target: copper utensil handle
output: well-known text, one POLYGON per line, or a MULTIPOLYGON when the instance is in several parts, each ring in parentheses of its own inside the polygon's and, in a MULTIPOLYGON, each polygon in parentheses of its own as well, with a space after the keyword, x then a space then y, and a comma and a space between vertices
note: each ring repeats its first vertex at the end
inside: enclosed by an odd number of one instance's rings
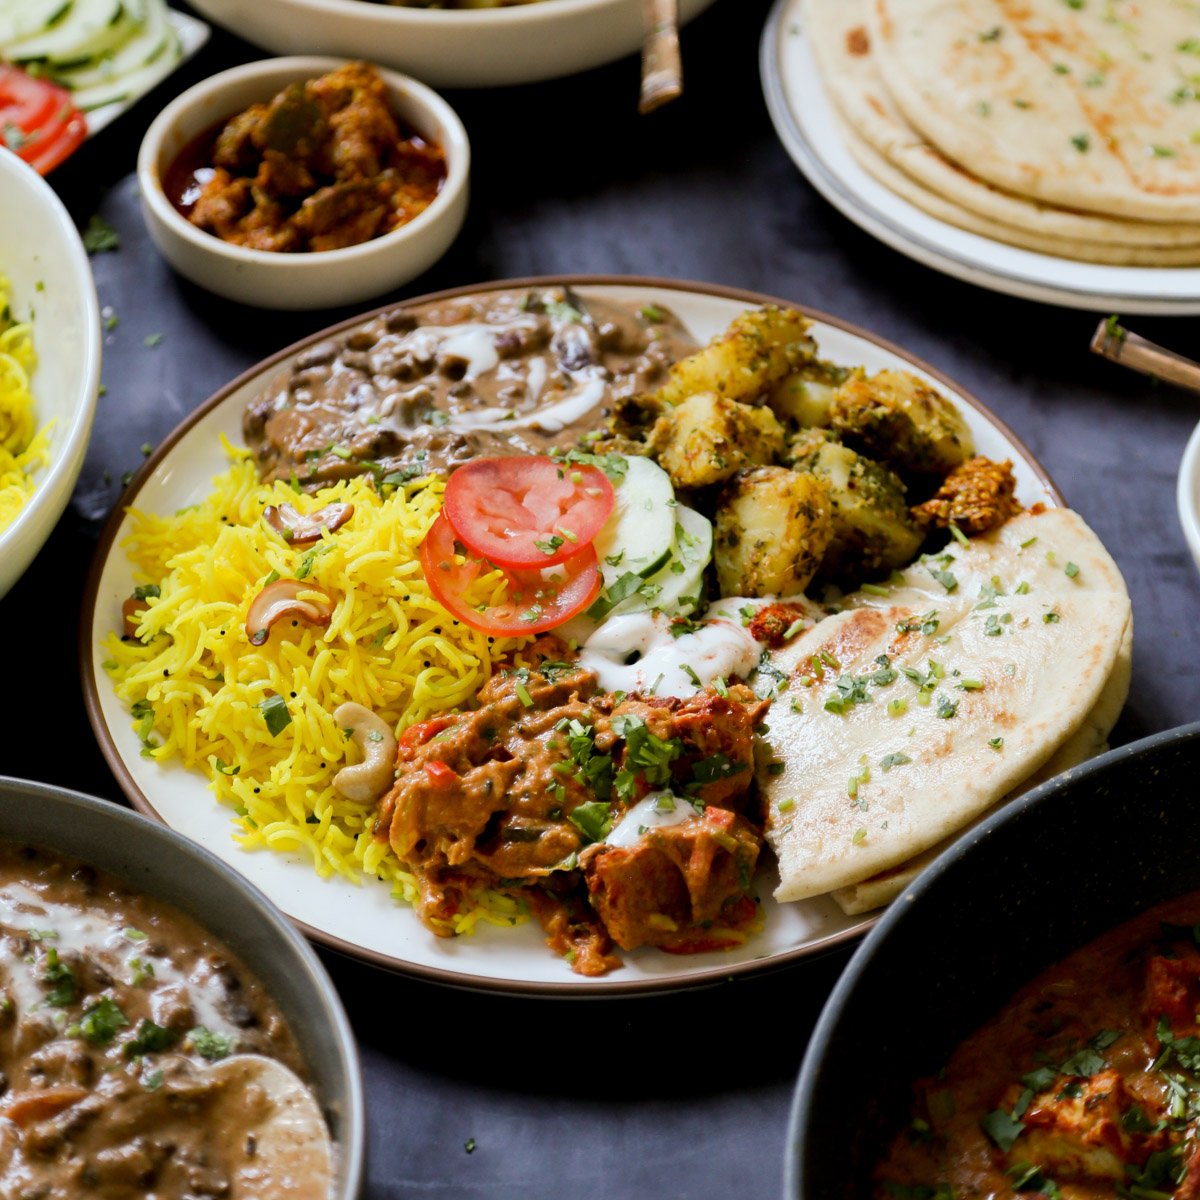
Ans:
POLYGON ((642 57, 642 75, 639 111, 645 115, 682 94, 682 68, 678 35, 677 0, 643 0, 643 12, 645 32, 642 57))
POLYGON ((1167 381, 1183 388, 1200 393, 1200 364, 1124 329, 1113 317, 1100 322, 1090 344, 1093 352, 1123 366, 1167 381))

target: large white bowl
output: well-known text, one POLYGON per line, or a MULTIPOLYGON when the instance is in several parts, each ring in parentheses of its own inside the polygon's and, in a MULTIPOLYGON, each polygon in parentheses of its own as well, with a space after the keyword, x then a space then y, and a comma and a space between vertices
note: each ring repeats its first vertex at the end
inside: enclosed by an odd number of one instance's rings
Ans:
MULTIPOLYGON (((642 0, 553 0, 496 9, 446 11, 400 7, 363 0, 192 0, 193 7, 241 36, 276 53, 321 52, 368 58, 409 72, 437 86, 476 87, 530 82, 576 73, 636 52, 643 39, 642 0)), ((679 0, 680 21, 685 23, 711 4, 713 0, 679 0)))
POLYGON ((101 340, 98 304, 88 259, 72 219, 49 185, 17 156, 0 147, 0 273, 10 280, 10 296, 16 316, 23 318, 33 309, 33 336, 39 362, 32 380, 38 424, 53 421, 50 437, 50 465, 36 471, 34 492, 14 522, 0 533, 0 597, 12 587, 46 541, 67 504, 81 468, 94 416, 100 380, 101 340))
POLYGON ((344 64, 342 59, 308 56, 262 60, 222 72, 198 83, 166 106, 148 129, 140 148, 137 168, 142 206, 152 240, 174 269, 206 289, 231 300, 278 310, 320 309, 365 301, 392 290, 421 274, 444 254, 460 230, 467 210, 470 149, 466 131, 453 109, 428 87, 393 71, 381 70, 395 112, 428 140, 436 141, 446 153, 447 179, 435 200, 413 220, 378 238, 342 249, 301 253, 282 253, 251 249, 229 243, 196 227, 179 213, 163 191, 162 176, 183 147, 196 136, 254 103, 268 100, 290 83, 312 79, 344 64))
POLYGON ((1177 483, 1177 500, 1179 515, 1184 534, 1198 570, 1200 570, 1200 425, 1198 425, 1188 442, 1183 455, 1177 483))

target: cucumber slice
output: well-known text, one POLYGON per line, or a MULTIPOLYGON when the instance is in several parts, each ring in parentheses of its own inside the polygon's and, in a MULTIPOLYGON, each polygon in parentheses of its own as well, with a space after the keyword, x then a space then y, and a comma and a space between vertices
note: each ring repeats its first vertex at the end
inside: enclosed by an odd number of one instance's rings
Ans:
POLYGON ((628 612, 641 608, 652 608, 673 616, 690 614, 699 607, 703 586, 703 574, 712 556, 713 526, 706 517, 682 504, 674 510, 676 524, 675 535, 668 564, 648 579, 636 595, 612 611, 628 612))
POLYGON ((17 63, 36 61, 62 66, 84 63, 118 46, 137 29, 137 22, 130 16, 121 0, 74 0, 69 12, 48 30, 25 38, 5 47, 5 58, 17 63))
MULTIPOLYGON (((168 56, 173 40, 173 31, 167 19, 165 7, 161 0, 140 6, 140 24, 123 44, 78 66, 55 72, 56 81, 74 92, 101 85, 110 85, 158 60, 160 56, 168 56)), ((131 9, 130 0, 125 0, 126 8, 131 9)))
POLYGON ((9 43, 49 31, 67 19, 73 6, 73 0, 8 0, 0 8, 0 51, 4 51, 0 57, 8 57, 6 50, 9 43))
POLYGON ((148 92, 170 73, 183 57, 183 48, 178 36, 173 29, 169 29, 161 51, 146 64, 117 78, 74 90, 71 98, 76 106, 84 111, 91 111, 115 101, 133 100, 148 92))
POLYGON ((606 589, 623 576, 631 573, 644 578, 654 574, 664 563, 674 540, 675 513, 673 488, 666 472, 650 459, 639 456, 628 456, 625 476, 614 485, 615 510, 594 542, 606 589))

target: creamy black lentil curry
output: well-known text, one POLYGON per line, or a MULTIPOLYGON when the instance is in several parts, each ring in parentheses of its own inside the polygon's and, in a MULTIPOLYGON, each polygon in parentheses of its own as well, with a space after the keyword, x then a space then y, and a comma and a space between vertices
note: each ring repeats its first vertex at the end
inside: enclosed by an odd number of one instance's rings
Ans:
POLYGON ((258 1131, 276 1097, 258 1079, 262 1055, 302 1074, 296 1042, 277 1006, 242 963, 189 917, 88 865, 33 848, 0 843, 0 1196, 5 1200, 50 1200, 258 1196, 325 1197, 329 1182, 318 1177, 312 1190, 276 1191, 267 1164, 255 1165, 264 1135, 258 1131))
POLYGON ((293 478, 309 488, 370 470, 382 480, 394 482, 430 472, 446 472, 475 457, 499 454, 542 454, 571 447, 600 427, 614 402, 647 391, 663 380, 670 365, 696 345, 676 317, 654 305, 634 307, 554 287, 528 291, 484 293, 391 310, 350 333, 309 347, 248 407, 244 419, 245 440, 256 456, 264 479, 293 478))

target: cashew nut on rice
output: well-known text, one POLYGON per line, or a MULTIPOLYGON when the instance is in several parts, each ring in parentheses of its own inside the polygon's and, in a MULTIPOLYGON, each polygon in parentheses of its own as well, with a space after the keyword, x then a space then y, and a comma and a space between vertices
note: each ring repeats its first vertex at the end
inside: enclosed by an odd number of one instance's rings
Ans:
POLYGON ((392 730, 385 721, 362 705, 352 702, 340 704, 333 716, 341 728, 351 731, 354 741, 363 755, 363 762, 341 768, 334 778, 333 783, 336 790, 348 799, 362 804, 376 800, 389 790, 394 780, 394 767, 398 743, 392 730))

